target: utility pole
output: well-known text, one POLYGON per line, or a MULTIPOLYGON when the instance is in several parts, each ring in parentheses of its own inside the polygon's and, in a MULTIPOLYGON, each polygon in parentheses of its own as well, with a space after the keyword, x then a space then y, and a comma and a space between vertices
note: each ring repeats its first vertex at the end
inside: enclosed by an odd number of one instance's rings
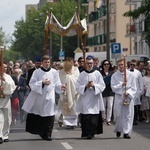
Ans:
POLYGON ((50 58, 52 61, 52 31, 50 29, 50 58))
MULTIPOLYGON (((77 5, 78 11, 77 9, 78 12, 79 17, 80 15, 80 0, 77 0, 77 5)), ((81 37, 77 36, 77 46, 79 49, 80 45, 80 38, 81 37)))
MULTIPOLYGON (((64 50, 63 49, 63 36, 61 36, 61 40, 60 51, 64 50)), ((61 22, 61 26, 62 24, 62 1, 60 1, 61 5, 61 15, 60 13, 61 17, 60 15, 61 22)))
POLYGON ((107 0, 107 5, 106 3, 107 11, 107 44, 106 42, 107 49, 106 54, 107 56, 106 57, 110 62, 110 23, 109 18, 110 20, 109 9, 109 0, 107 0))
MULTIPOLYGON (((49 54, 50 52, 50 58, 52 62, 52 33, 51 28, 49 32, 50 32, 50 49, 49 54)), ((50 14, 52 11, 52 7, 50 10, 50 14)))

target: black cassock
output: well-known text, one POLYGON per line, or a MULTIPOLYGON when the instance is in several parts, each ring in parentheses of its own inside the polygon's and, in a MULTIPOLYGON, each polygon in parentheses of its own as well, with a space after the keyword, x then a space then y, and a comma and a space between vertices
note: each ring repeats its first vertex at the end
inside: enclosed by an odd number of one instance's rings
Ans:
POLYGON ((41 116, 33 114, 29 114, 27 115, 26 126, 26 132, 28 132, 32 134, 37 134, 41 136, 43 140, 44 139, 48 139, 46 138, 51 137, 53 127, 54 123, 54 116, 41 117, 41 116))
POLYGON ((80 114, 81 124, 82 133, 81 137, 85 137, 92 136, 92 137, 96 134, 102 134, 103 132, 103 128, 102 117, 101 112, 98 114, 80 114))

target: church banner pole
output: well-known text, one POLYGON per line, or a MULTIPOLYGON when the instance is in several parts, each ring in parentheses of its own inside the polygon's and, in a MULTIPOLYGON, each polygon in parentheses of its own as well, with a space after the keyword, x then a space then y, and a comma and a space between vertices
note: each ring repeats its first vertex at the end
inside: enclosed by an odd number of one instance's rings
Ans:
POLYGON ((86 67, 85 62, 85 52, 86 54, 85 47, 85 42, 83 40, 81 28, 81 23, 79 17, 78 10, 76 6, 76 10, 78 21, 78 35, 80 39, 82 52, 83 53, 84 65, 84 69, 86 67))

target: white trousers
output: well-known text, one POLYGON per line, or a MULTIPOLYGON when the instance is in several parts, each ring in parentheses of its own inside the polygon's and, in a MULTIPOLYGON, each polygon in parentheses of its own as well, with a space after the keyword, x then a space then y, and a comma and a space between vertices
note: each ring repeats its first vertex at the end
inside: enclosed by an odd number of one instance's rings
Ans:
POLYGON ((110 96, 106 97, 103 97, 104 105, 105 109, 106 110, 102 112, 102 116, 104 120, 105 119, 107 122, 111 121, 113 106, 113 104, 114 96, 110 96))
POLYGON ((3 108, 0 108, 0 139, 1 137, 4 141, 4 139, 8 139, 8 136, 10 131, 11 117, 12 119, 11 114, 11 107, 10 102, 8 102, 7 107, 3 108))

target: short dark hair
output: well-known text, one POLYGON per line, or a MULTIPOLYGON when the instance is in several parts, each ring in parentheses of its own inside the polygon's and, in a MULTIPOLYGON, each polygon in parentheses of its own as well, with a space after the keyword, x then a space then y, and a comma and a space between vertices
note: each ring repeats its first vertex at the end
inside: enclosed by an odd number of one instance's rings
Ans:
POLYGON ((132 63, 130 62, 135 63, 137 64, 138 61, 134 59, 133 59, 129 62, 132 63))
POLYGON ((79 57, 78 60, 78 62, 82 61, 80 60, 83 59, 83 57, 79 57))
POLYGON ((44 55, 42 58, 42 63, 43 61, 44 60, 50 60, 50 57, 48 55, 44 55))

